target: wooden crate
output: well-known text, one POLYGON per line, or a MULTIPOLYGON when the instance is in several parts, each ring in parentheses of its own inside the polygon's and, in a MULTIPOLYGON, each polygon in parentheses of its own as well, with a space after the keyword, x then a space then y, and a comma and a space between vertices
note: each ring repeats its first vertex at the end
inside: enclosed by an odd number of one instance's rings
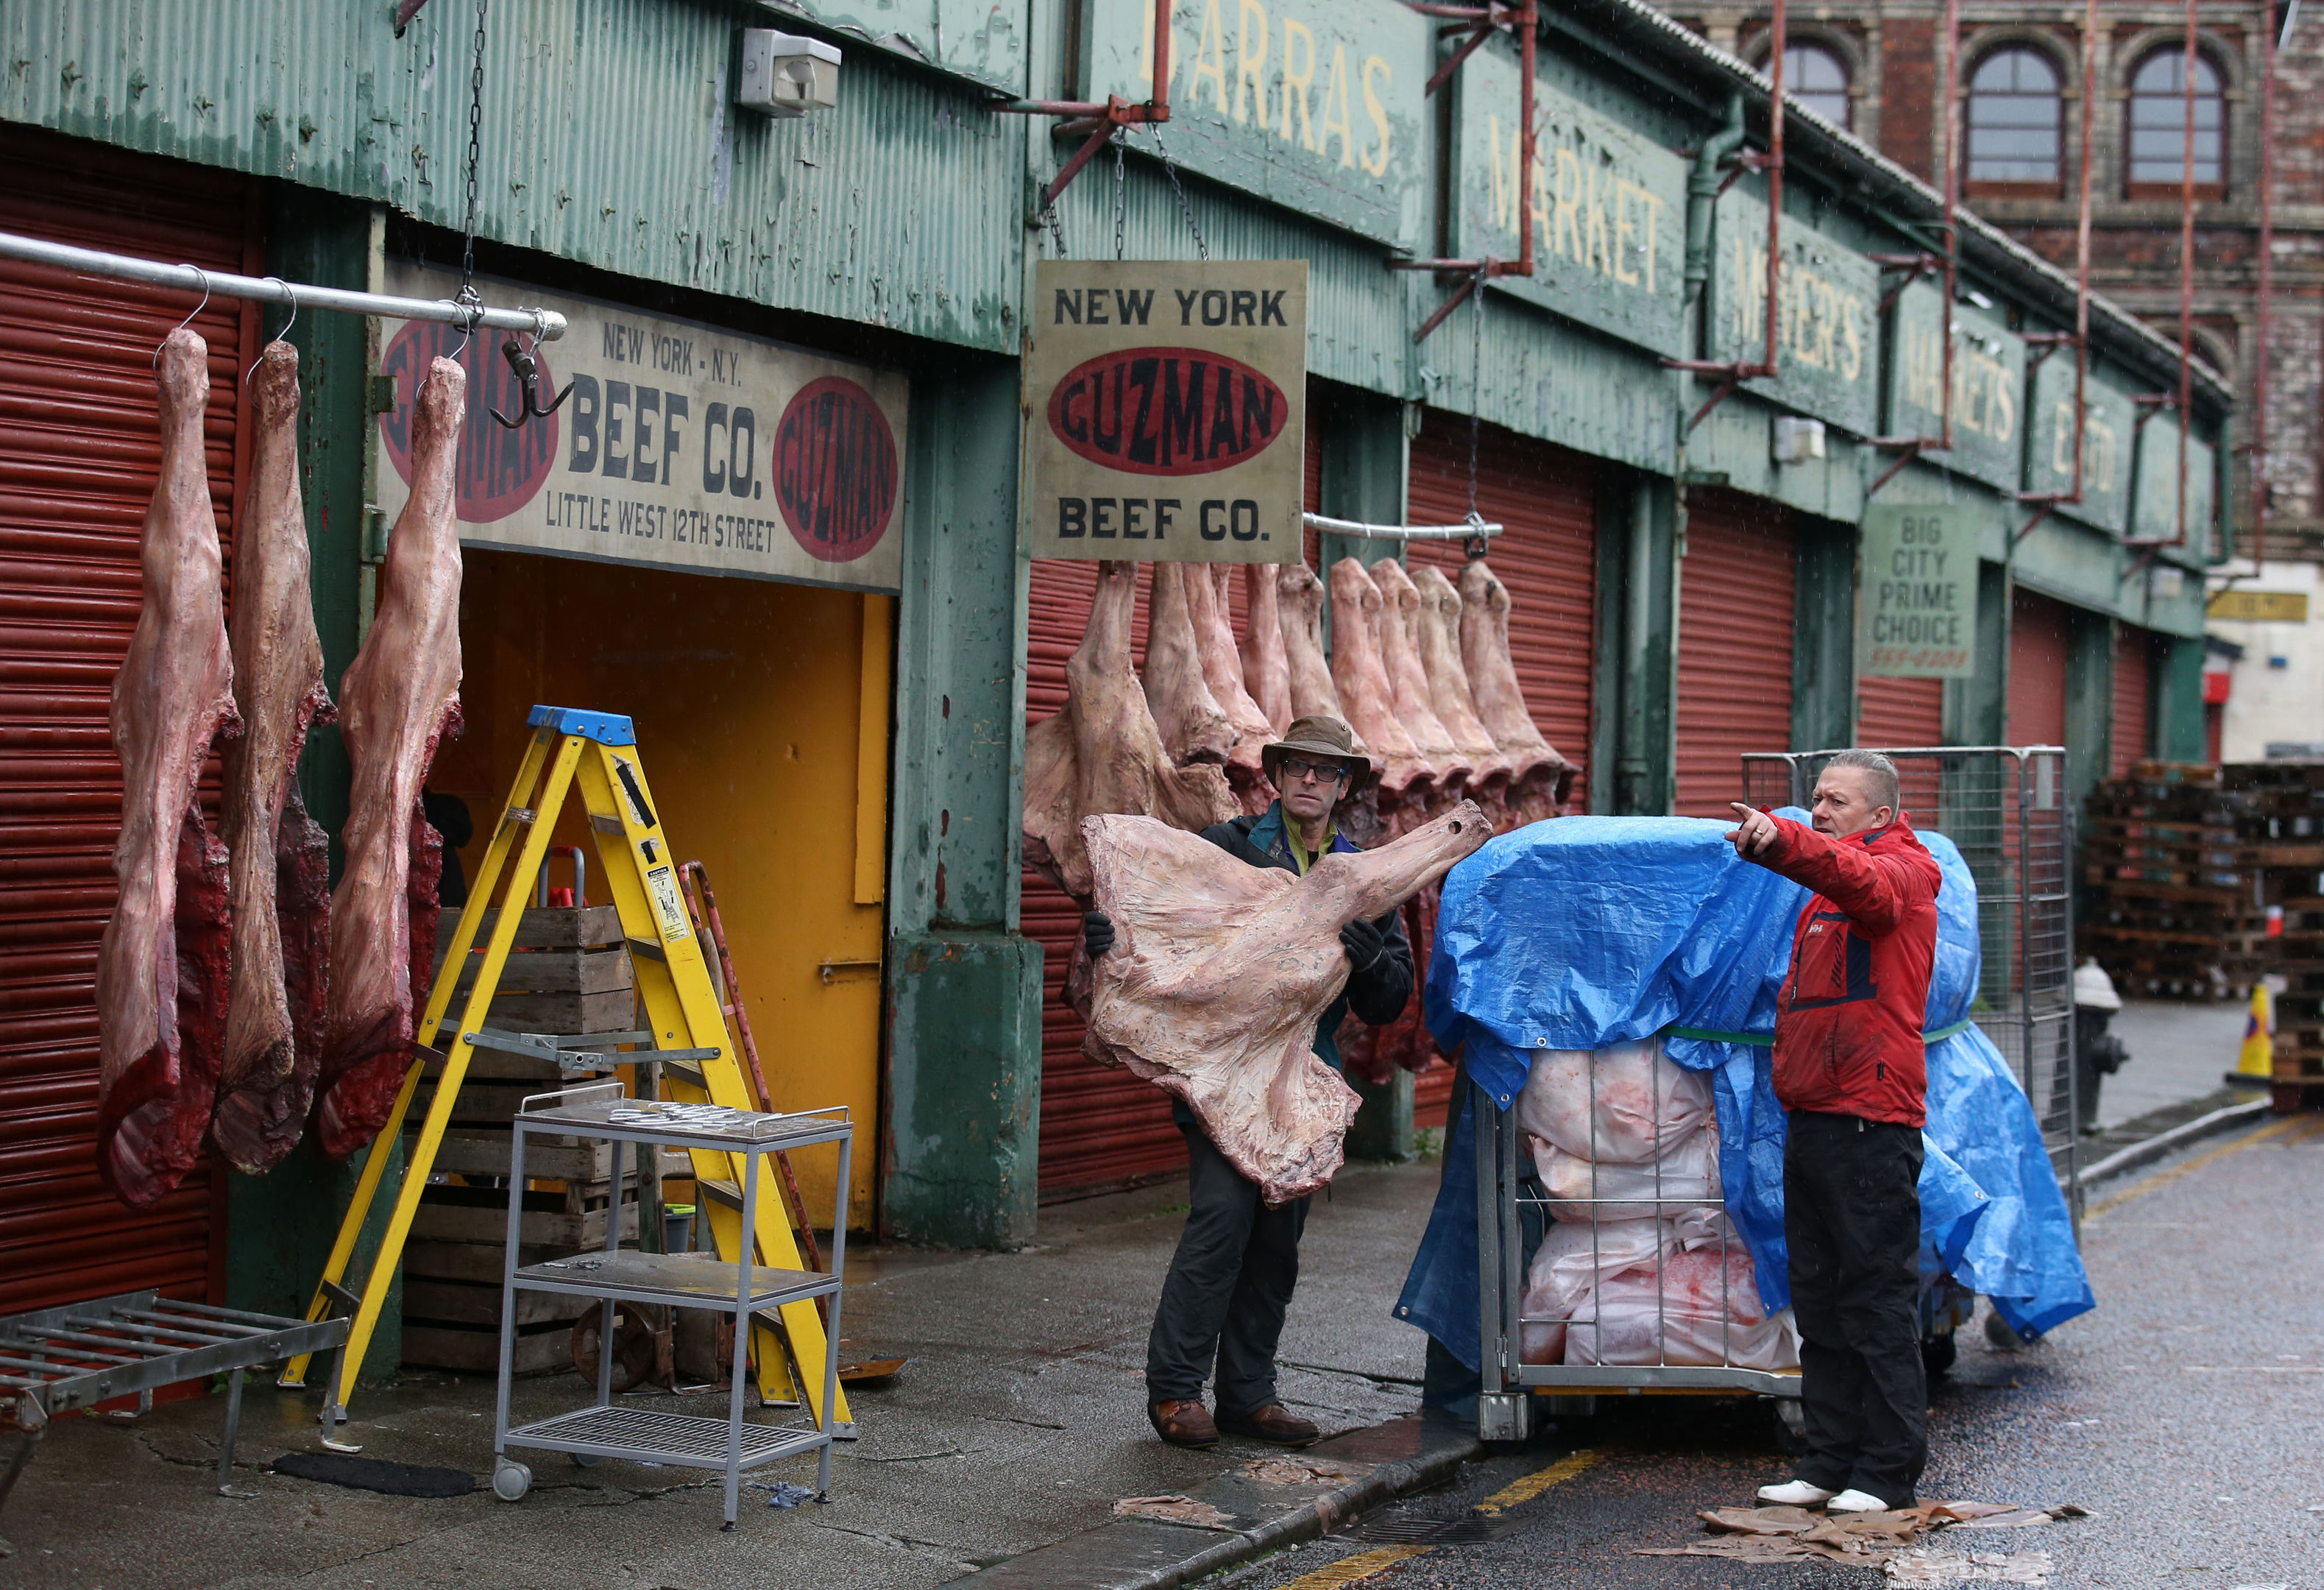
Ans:
MULTIPOLYGON (((402 1329, 403 1360, 408 1364, 488 1375, 496 1373, 499 1358, 499 1325, 475 1326, 407 1320, 402 1329)), ((534 1375, 571 1369, 571 1322, 556 1321, 520 1327, 515 1335, 512 1373, 518 1375, 534 1375)))
MULTIPOLYGON (((626 1031, 634 1023, 634 973, 615 907, 605 905, 577 908, 536 908, 525 911, 484 1021, 502 1030, 563 1033, 626 1031)), ((498 913, 487 911, 478 930, 477 942, 456 975, 456 987, 463 995, 472 987, 498 913)), ((436 975, 444 975, 444 962, 458 923, 449 913, 438 919, 436 975)))

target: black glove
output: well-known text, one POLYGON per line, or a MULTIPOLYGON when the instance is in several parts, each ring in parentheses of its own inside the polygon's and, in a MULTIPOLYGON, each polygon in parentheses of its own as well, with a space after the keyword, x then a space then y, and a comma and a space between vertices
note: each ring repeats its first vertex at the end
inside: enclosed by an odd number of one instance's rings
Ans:
POLYGON ((1356 974, 1361 974, 1371 969, 1382 955, 1386 938, 1385 931, 1370 920, 1359 918, 1347 924, 1341 931, 1341 940, 1356 974))
POLYGON ((1084 944, 1086 954, 1093 961, 1105 955, 1115 944, 1115 931, 1110 918, 1101 911, 1093 911, 1085 913, 1084 924, 1084 944))

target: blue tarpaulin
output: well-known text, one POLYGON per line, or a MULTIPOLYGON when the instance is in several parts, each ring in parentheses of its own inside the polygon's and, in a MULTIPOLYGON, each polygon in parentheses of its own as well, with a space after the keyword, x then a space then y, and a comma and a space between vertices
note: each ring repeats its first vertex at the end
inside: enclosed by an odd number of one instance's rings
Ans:
MULTIPOLYGON (((1783 1221, 1784 1113, 1773 1095, 1770 1039, 1804 888, 1735 855, 1723 822, 1681 818, 1571 818, 1531 826, 1492 841, 1446 876, 1424 1000, 1425 1017, 1442 1049, 1462 1048, 1466 1074, 1504 1111, 1516 1100, 1536 1049, 1593 1049, 1663 1032, 1673 1061, 1712 1076, 1727 1208, 1753 1256, 1760 1294, 1771 1309, 1789 1303, 1783 1221)), ((2006 1321, 2030 1337, 2091 1308, 2094 1302, 2033 1109, 2000 1053, 1968 1019, 1975 1001, 1980 957, 1974 881, 1956 847, 1940 834, 1921 835, 1942 869, 1938 948, 1927 1013, 1929 1085, 1922 1195, 1924 1241, 1960 1283, 1992 1298, 2006 1321)), ((1439 1197, 1396 1310, 1473 1368, 1480 1363, 1473 1088, 1457 1098, 1439 1197)))

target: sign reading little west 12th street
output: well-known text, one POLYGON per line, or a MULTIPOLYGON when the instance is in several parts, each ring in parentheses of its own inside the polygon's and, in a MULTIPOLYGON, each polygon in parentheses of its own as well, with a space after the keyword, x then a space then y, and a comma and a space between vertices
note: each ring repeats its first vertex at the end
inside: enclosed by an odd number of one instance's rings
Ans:
POLYGON ((1026 379, 1031 489, 1025 496, 1033 557, 1259 562, 1296 562, 1302 547, 1306 261, 1262 262, 1041 262, 1038 267, 1026 379))
MULTIPOLYGON (((1537 154, 1531 181, 1535 237, 1534 275, 1495 278, 1494 288, 1667 356, 1685 352, 1683 283, 1687 166, 1676 154, 1561 91, 1545 72, 1536 83, 1537 154)), ((1520 253, 1520 201, 1523 179, 1520 63, 1512 48, 1495 39, 1470 58, 1458 76, 1456 256, 1513 259, 1520 253)))
MULTIPOLYGON (((1160 143, 1174 159, 1213 179, 1394 246, 1420 246, 1428 173, 1424 165, 1432 23, 1396 0, 1177 0, 1172 10, 1168 120, 1160 143)), ((1084 7, 1089 81, 1094 97, 1147 100, 1152 81, 1155 0, 1108 0, 1084 7)), ((1153 151, 1154 137, 1139 133, 1130 147, 1153 151)))
POLYGON ((1968 510, 1950 505, 1875 505, 1866 508, 1862 523, 1860 586, 1858 595, 1858 672, 1877 677, 1967 678, 1973 675, 1978 572, 1977 521, 1968 510))
MULTIPOLYGON (((462 542, 711 574, 892 591, 900 586, 900 512, 908 392, 906 378, 734 331, 503 282, 482 282, 487 301, 550 308, 568 318, 567 336, 540 347, 544 398, 571 388, 556 414, 506 430, 487 411, 518 415, 522 399, 495 333, 478 333, 459 356, 469 380, 457 484, 462 542)), ((379 501, 392 522, 409 494, 410 402, 431 358, 460 344, 458 328, 427 322, 385 322, 383 368, 394 384, 395 407, 377 425, 379 501)), ((451 298, 458 284, 453 274, 399 263, 389 270, 388 291, 428 299, 451 298)))

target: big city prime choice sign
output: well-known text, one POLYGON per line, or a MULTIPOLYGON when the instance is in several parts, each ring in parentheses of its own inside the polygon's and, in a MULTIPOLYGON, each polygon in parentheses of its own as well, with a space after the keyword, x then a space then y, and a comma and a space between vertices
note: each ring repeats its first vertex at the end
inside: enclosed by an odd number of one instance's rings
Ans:
MULTIPOLYGON (((549 308, 568 318, 567 334, 539 347, 544 397, 568 393, 556 413, 507 429, 489 411, 518 417, 523 401, 497 333, 478 333, 457 356, 470 379, 456 480, 462 542, 695 572, 892 592, 900 587, 900 509, 908 406, 905 378, 741 333, 499 282, 484 282, 487 301, 549 308)), ((409 495, 410 401, 432 358, 461 346, 459 329, 429 322, 386 322, 383 371, 393 382, 394 407, 378 418, 376 486, 391 522, 409 495)), ((390 267, 389 291, 417 298, 451 298, 458 284, 452 274, 408 264, 390 267)))
POLYGON ((1957 505, 1880 505, 1867 507, 1861 525, 1861 575, 1858 596, 1860 673, 1877 677, 1967 678, 1973 675, 1978 569, 1977 522, 1973 514, 1957 505))
POLYGON ((1306 262, 1042 262, 1038 269, 1026 395, 1032 487, 1026 499, 1033 557, 1257 562, 1296 562, 1302 548, 1306 262))

